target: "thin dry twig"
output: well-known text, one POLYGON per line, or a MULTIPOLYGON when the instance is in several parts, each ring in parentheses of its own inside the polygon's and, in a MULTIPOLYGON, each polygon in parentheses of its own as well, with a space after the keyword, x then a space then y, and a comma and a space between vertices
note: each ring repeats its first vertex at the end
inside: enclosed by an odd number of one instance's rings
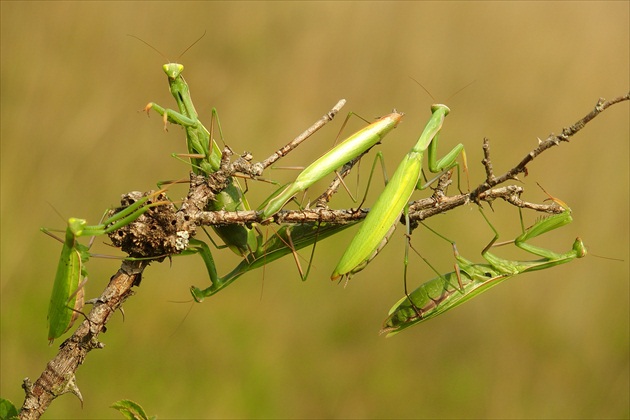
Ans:
POLYGON ((301 144, 301 143, 312 135, 327 123, 332 120, 345 104, 347 100, 341 99, 332 109, 319 120, 289 143, 283 147, 279 149, 273 154, 259 164, 261 168, 261 172, 291 151, 301 144))
POLYGON ((517 175, 521 173, 527 174, 526 166, 539 155, 552 147, 557 146, 562 142, 569 142, 570 138, 586 126, 585 125, 596 117, 602 112, 613 105, 625 101, 630 100, 630 92, 625 95, 613 99, 609 101, 600 98, 592 111, 572 125, 565 127, 559 135, 551 134, 544 141, 539 139, 539 145, 531 151, 514 167, 498 177, 494 177, 489 155, 489 141, 484 139, 484 157, 483 163, 486 168, 487 178, 486 182, 471 192, 471 199, 475 201, 479 194, 487 189, 511 179, 518 179, 517 175))

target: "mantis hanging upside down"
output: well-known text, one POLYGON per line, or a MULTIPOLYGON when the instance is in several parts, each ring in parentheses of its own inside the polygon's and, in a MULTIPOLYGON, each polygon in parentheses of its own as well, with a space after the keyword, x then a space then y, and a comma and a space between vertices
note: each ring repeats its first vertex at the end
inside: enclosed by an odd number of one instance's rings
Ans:
POLYGON ((558 253, 526 243, 528 240, 565 225, 572 221, 570 209, 564 205, 565 210, 561 213, 542 219, 526 230, 513 241, 516 246, 528 252, 542 257, 542 259, 531 261, 514 261, 502 259, 489 252, 499 237, 498 233, 481 210, 483 216, 495 235, 481 254, 488 264, 475 264, 458 254, 455 243, 432 231, 452 244, 457 262, 455 271, 437 277, 424 283, 411 293, 400 299, 391 309, 381 331, 391 336, 409 327, 437 316, 465 302, 508 279, 522 273, 550 268, 584 257, 587 253, 584 245, 580 238, 576 238, 571 249, 565 253, 558 253))
POLYGON ((151 202, 151 199, 163 191, 159 191, 152 195, 144 197, 131 205, 118 212, 98 225, 88 226, 85 219, 69 218, 64 241, 58 238, 45 228, 40 228, 43 232, 63 243, 48 310, 48 323, 49 327, 48 338, 50 343, 65 333, 73 324, 84 303, 83 296, 83 287, 87 279, 87 270, 86 265, 90 257, 89 247, 78 242, 78 237, 103 235, 117 230, 129 224, 153 207, 170 203, 166 201, 151 202))

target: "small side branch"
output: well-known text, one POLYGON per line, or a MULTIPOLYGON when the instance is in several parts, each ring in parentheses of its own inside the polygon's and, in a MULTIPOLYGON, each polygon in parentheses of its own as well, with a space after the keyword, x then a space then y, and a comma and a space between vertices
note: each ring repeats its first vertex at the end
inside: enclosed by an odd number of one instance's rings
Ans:
POLYGON ((539 139, 539 145, 531 151, 514 167, 498 177, 494 176, 490 159, 489 144, 489 140, 484 139, 484 159, 482 162, 486 169, 487 179, 485 183, 481 185, 471 192, 471 200, 476 201, 478 196, 487 189, 511 179, 518 179, 517 175, 521 173, 527 174, 526 166, 538 156, 548 149, 558 145, 562 142, 568 142, 571 137, 584 128, 585 125, 596 117, 602 112, 613 105, 621 102, 630 100, 630 92, 625 95, 606 101, 602 98, 599 99, 592 111, 572 125, 564 128, 560 135, 550 134, 544 141, 539 139))
POLYGON ((273 154, 262 162, 255 165, 260 165, 262 170, 261 171, 265 169, 287 154, 298 146, 304 141, 325 125, 326 123, 330 122, 346 103, 346 99, 340 99, 337 103, 331 110, 320 119, 285 146, 279 149, 273 154))

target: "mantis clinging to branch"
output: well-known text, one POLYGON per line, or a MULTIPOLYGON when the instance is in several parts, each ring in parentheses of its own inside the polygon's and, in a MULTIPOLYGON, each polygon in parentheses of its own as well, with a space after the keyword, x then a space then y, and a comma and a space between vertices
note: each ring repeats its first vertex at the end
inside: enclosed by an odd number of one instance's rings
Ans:
POLYGON ((316 182, 367 151, 382 140, 385 135, 398 125, 404 115, 395 111, 372 123, 350 136, 304 169, 293 182, 281 188, 263 203, 260 208, 263 218, 269 217, 277 212, 298 192, 303 191, 316 182))
POLYGON ((58 238, 45 228, 40 228, 43 232, 59 240, 63 243, 48 310, 48 321, 49 327, 48 338, 50 343, 63 334, 71 327, 83 305, 83 286, 87 280, 87 271, 86 264, 90 258, 89 248, 78 241, 79 236, 95 236, 107 234, 131 223, 151 208, 169 202, 151 202, 150 199, 163 191, 159 191, 150 196, 146 196, 108 218, 98 225, 88 226, 85 219, 69 218, 64 241, 58 238))
MULTIPOLYGON (((199 119, 198 114, 192 102, 188 86, 182 75, 184 68, 182 64, 170 62, 163 65, 163 71, 167 74, 170 91, 176 101, 179 111, 164 108, 153 102, 146 105, 144 109, 148 115, 151 109, 162 115, 166 131, 168 122, 182 126, 186 132, 188 154, 182 155, 190 158, 192 169, 195 174, 209 175, 219 170, 221 158, 221 150, 199 119)), ((260 241, 254 229, 241 225, 230 225, 228 226, 215 226, 214 230, 229 248, 239 255, 244 256, 256 249, 260 241)), ((230 178, 225 188, 216 195, 214 200, 209 202, 206 210, 245 211, 251 209, 236 178, 230 178)), ((202 36, 184 51, 185 52, 200 40, 202 36)), ((151 45, 134 36, 134 37, 154 49, 151 45)), ((221 127, 217 117, 217 124, 220 133, 221 127)), ((216 115, 216 110, 212 109, 213 119, 216 115)))
POLYGON ((438 136, 443 124, 445 116, 451 111, 446 105, 436 104, 431 107, 432 115, 416 144, 405 157, 369 212, 352 241, 346 250, 331 276, 331 280, 337 280, 344 277, 348 278, 364 268, 386 244, 389 238, 395 229, 397 222, 401 215, 407 208, 409 200, 414 190, 423 188, 421 177, 422 158, 424 151, 428 149, 428 168, 433 173, 446 171, 458 165, 456 158, 461 152, 464 163, 464 169, 467 168, 463 144, 459 144, 440 160, 436 160, 438 136))
POLYGON ((565 210, 561 213, 542 219, 526 230, 513 241, 516 246, 528 252, 542 257, 542 259, 531 261, 513 261, 500 258, 488 251, 500 237, 481 209, 482 215, 495 235, 481 253, 487 264, 475 264, 458 254, 456 244, 429 228, 432 231, 452 244, 456 260, 456 271, 442 275, 424 283, 411 293, 399 300, 391 309, 381 331, 391 336, 406 328, 437 316, 467 301, 494 286, 516 275, 526 272, 545 269, 569 262, 586 255, 586 249, 580 238, 576 238, 570 251, 562 254, 529 244, 528 240, 572 222, 571 210, 563 204, 565 210))

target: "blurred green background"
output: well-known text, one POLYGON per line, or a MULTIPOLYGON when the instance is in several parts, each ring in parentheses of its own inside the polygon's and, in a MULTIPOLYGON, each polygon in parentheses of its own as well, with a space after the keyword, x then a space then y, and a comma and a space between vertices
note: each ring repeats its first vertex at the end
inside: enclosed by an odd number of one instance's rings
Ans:
MULTIPOLYGON (((483 181, 481 140, 490 137, 496 173, 513 166, 537 141, 586 115, 600 96, 611 98, 626 93, 629 86, 629 6, 627 2, 476 3, 370 3, 2 2, 2 256, 1 395, 19 405, 24 401, 20 384, 25 375, 35 380, 57 350, 46 343, 46 311, 60 245, 38 231, 40 226, 64 228, 64 223, 48 203, 64 216, 86 217, 92 224, 127 191, 152 189, 159 180, 185 177, 188 167, 168 155, 185 151, 183 132, 174 126, 165 135, 160 118, 136 112, 151 100, 174 108, 159 55, 127 34, 139 36, 173 58, 204 32, 208 35, 181 59, 201 119, 207 122, 213 105, 219 110, 227 142, 237 152, 248 150, 261 160, 324 114, 342 97, 349 101, 344 109, 371 118, 397 109, 407 114, 402 124, 382 144, 390 173, 417 138, 429 116, 432 100, 408 76, 412 76, 452 108, 442 135, 442 152, 462 141, 467 147, 473 186, 483 181), (446 99, 471 81, 476 82, 454 97, 446 99)), ((247 275, 224 291, 196 307, 171 302, 189 300, 188 286, 209 284, 200 258, 180 258, 148 268, 137 294, 125 304, 126 320, 117 315, 101 338, 106 349, 91 353, 77 375, 86 406, 69 395, 55 400, 46 418, 118 418, 109 404, 129 397, 160 417, 384 417, 618 418, 629 416, 628 103, 602 114, 571 141, 535 160, 523 182, 526 200, 540 202, 545 198, 535 181, 570 204, 576 222, 535 242, 564 253, 579 234, 595 254, 625 259, 625 263, 589 257, 551 270, 520 276, 443 316, 388 339, 376 334, 389 308, 402 294, 403 235, 400 228, 382 255, 344 289, 328 278, 354 230, 320 245, 311 278, 302 285, 289 258, 247 275)), ((432 226, 458 242, 461 254, 475 260, 492 234, 472 205, 430 220, 432 226)), ((331 146, 342 122, 341 116, 285 160, 284 165, 305 165, 331 146)), ((442 272, 452 271, 453 260, 449 245, 420 229, 413 239, 442 272)), ((88 298, 98 295, 118 266, 117 261, 93 259, 89 267, 88 298)), ((506 240, 520 231, 516 209, 498 202, 491 218, 506 240)), ((274 188, 266 184, 249 182, 249 201, 257 206, 274 188)), ((219 271, 224 274, 238 262, 229 251, 216 251, 219 271)), ((416 285, 434 275, 415 257, 411 268, 416 285)), ((276 170, 266 176, 286 182, 296 173, 276 170)), ((531 257, 502 248, 498 254, 526 260, 531 257)), ((95 253, 115 253, 99 239, 94 248, 95 253)), ((331 204, 340 208, 350 204, 342 195, 331 204)), ((170 193, 175 200, 185 194, 182 187, 170 193)), ((362 125, 354 120, 347 133, 362 125)), ((526 213, 530 225, 538 216, 526 213)))

